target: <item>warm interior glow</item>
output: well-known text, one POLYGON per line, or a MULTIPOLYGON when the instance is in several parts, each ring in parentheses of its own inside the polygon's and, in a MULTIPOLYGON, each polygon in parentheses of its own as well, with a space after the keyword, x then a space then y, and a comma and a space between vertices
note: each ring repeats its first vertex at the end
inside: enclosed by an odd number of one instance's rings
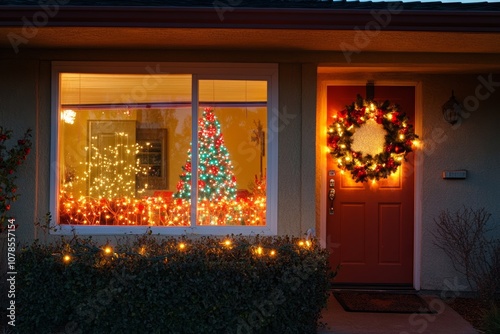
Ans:
POLYGON ((184 250, 186 248, 186 244, 184 243, 180 243, 179 245, 179 249, 182 250, 184 250))
POLYGON ((69 263, 71 260, 71 256, 66 254, 66 255, 63 256, 63 260, 65 263, 69 263))
POLYGON ((107 255, 108 255, 112 254, 113 250, 110 246, 106 246, 104 249, 104 253, 107 255))
POLYGON ((192 94, 192 75, 168 74, 124 74, 60 73, 60 91, 61 109, 59 148, 59 224, 104 226, 109 225, 180 227, 190 225, 196 220, 197 225, 266 226, 266 181, 268 129, 267 116, 268 82, 264 80, 199 80, 199 101, 204 104, 214 103, 223 105, 214 108, 224 137, 214 141, 215 146, 226 145, 230 156, 220 153, 212 147, 213 129, 211 122, 200 122, 197 129, 192 128, 191 110, 192 94), (174 198, 180 176, 185 177, 184 182, 189 185, 192 177, 182 168, 191 166, 185 162, 193 157, 187 154, 194 132, 203 126, 207 127, 198 140, 209 148, 204 151, 199 150, 198 167, 211 167, 197 174, 199 183, 205 182, 205 178, 215 175, 218 180, 229 174, 227 166, 234 165, 236 180, 220 182, 223 189, 229 182, 234 189, 232 196, 222 196, 216 200, 200 197, 198 203, 191 203, 190 190, 183 198, 174 198), (197 217, 191 217, 192 205, 197 205, 197 217), (164 134, 165 141, 156 140, 160 129, 164 134), (158 129, 148 137, 143 134, 158 129), (208 159, 210 163, 202 164, 203 159, 208 159), (157 181, 161 175, 163 184, 157 181))

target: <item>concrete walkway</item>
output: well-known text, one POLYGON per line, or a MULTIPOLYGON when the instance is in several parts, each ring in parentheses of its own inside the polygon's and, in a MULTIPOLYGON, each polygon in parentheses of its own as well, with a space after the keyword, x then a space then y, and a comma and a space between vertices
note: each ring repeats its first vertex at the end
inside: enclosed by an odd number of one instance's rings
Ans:
POLYGON ((466 321, 457 313, 436 296, 428 295, 421 296, 428 301, 430 306, 436 310, 437 314, 403 314, 381 313, 346 312, 332 295, 329 299, 327 307, 323 312, 320 322, 326 323, 325 327, 319 329, 318 334, 370 334, 374 333, 395 334, 411 334, 416 333, 423 334, 475 334, 479 333, 466 321))

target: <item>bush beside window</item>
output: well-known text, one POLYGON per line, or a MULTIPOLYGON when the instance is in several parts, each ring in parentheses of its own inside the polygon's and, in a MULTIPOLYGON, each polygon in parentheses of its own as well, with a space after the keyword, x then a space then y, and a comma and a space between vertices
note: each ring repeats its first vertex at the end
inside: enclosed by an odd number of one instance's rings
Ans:
POLYGON ((327 251, 314 242, 306 241, 291 237, 253 237, 231 236, 226 239, 203 237, 194 240, 179 238, 160 239, 153 236, 144 236, 133 239, 123 239, 115 245, 98 245, 91 239, 83 239, 76 237, 71 240, 49 245, 35 243, 21 251, 18 258, 18 303, 18 318, 16 328, 21 333, 261 333, 315 333, 322 308, 326 306, 332 274, 329 268, 327 251))

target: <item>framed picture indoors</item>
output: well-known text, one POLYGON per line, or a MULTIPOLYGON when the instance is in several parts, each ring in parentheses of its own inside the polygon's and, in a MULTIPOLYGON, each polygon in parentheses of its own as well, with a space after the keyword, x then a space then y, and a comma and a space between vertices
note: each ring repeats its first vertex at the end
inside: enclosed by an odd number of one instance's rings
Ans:
POLYGON ((143 172, 137 175, 137 181, 136 185, 138 189, 159 190, 168 189, 167 166, 167 129, 142 129, 138 128, 136 134, 136 139, 139 146, 137 157, 139 167, 143 172))

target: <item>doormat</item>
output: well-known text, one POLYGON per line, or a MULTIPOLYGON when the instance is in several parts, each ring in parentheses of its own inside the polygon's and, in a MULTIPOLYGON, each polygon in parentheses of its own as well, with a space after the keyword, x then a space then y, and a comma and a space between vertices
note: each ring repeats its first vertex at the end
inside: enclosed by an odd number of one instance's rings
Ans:
POLYGON ((333 293, 335 297, 345 311, 352 312, 367 312, 390 313, 436 313, 436 311, 429 307, 428 303, 421 297, 415 294, 406 294, 383 292, 349 291, 342 291, 333 293))

